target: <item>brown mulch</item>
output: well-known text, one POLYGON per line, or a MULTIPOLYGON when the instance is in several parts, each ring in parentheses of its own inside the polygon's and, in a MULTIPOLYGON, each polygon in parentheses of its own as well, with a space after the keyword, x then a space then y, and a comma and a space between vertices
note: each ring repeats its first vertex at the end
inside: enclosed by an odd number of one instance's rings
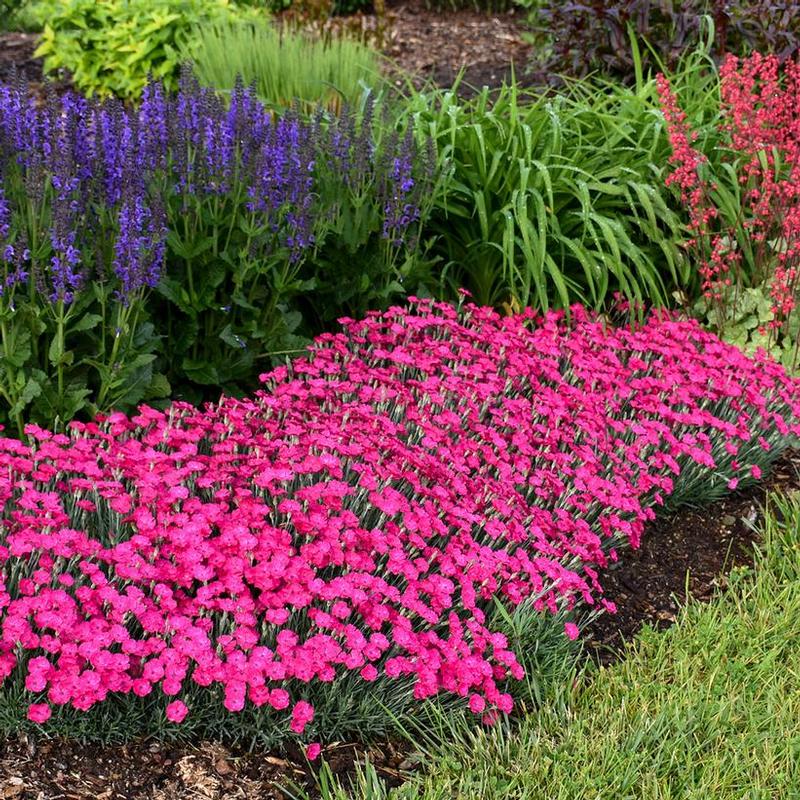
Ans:
POLYGON ((465 71, 460 89, 462 93, 469 94, 472 87, 479 89, 484 85, 494 88, 510 79, 513 65, 517 79, 523 79, 525 68, 530 59, 532 47, 523 38, 526 29, 524 11, 487 14, 470 10, 448 11, 435 11, 427 9, 424 0, 405 0, 387 3, 391 17, 389 38, 384 47, 385 54, 402 68, 413 75, 418 86, 428 80, 441 87, 450 87, 463 67, 465 71))
MULTIPOLYGON (((238 751, 216 743, 204 742, 197 745, 183 745, 149 742, 104 747, 57 740, 35 740, 23 736, 0 743, 0 800, 159 800, 286 800, 287 794, 278 787, 292 784, 314 792, 313 769, 300 753, 283 756, 268 753, 238 751)), ((321 754, 336 776, 353 775, 355 762, 362 762, 366 754, 381 776, 395 786, 411 763, 406 760, 407 754, 392 744, 367 749, 350 744, 330 744, 321 754)))
POLYGON ((33 83, 42 82, 42 60, 33 57, 33 53, 36 48, 36 34, 11 32, 0 35, 0 82, 6 83, 13 79, 16 70, 16 78, 33 83))
MULTIPOLYGON (((459 91, 467 96, 484 85, 494 88, 510 78, 512 62, 518 79, 524 79, 524 70, 530 58, 531 46, 524 41, 525 12, 484 14, 472 10, 438 11, 427 9, 424 0, 395 0, 387 4, 386 30, 382 49, 391 64, 411 74, 414 84, 419 87, 429 81, 441 87, 450 87, 463 67, 465 71, 459 91)), ((42 62, 33 57, 36 35, 29 33, 9 33, 0 35, 0 82, 8 82, 15 67, 20 77, 31 83, 42 83, 42 62)), ((374 29, 378 23, 368 15, 363 20, 364 31, 374 29)), ((403 86, 404 80, 397 77, 397 84, 403 86)))

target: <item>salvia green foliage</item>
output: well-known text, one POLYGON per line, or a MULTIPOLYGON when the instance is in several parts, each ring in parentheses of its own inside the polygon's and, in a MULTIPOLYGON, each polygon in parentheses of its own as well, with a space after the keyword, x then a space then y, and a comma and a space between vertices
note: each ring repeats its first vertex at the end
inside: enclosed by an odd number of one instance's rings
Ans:
POLYGON ((112 100, 97 104, 75 94, 50 95, 43 107, 22 87, 0 86, 0 425, 11 425, 21 434, 27 421, 52 426, 112 409, 127 409, 168 397, 199 402, 256 386, 259 374, 345 315, 358 316, 412 292, 420 294, 429 281, 419 247, 418 224, 430 205, 432 175, 410 132, 379 126, 370 97, 338 117, 325 112, 305 121, 293 112, 277 117, 248 90, 238 85, 226 105, 214 91, 202 89, 187 76, 180 92, 166 95, 161 84, 149 84, 138 110, 112 100))

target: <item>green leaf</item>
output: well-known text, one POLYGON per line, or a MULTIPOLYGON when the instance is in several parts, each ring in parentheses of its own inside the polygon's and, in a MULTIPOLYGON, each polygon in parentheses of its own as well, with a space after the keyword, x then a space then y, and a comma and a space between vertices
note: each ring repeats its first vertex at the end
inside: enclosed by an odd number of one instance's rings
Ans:
POLYGON ((212 309, 222 305, 217 295, 217 290, 223 283, 228 274, 228 269, 224 262, 217 260, 202 264, 202 268, 195 280, 195 288, 197 299, 194 304, 195 309, 200 310, 212 309))
POLYGON ((198 339, 199 335, 199 325, 196 317, 185 318, 173 327, 172 335, 165 342, 165 349, 168 360, 173 361, 178 361, 180 356, 184 355, 194 346, 198 339))
POLYGON ((760 320, 756 316, 751 314, 751 315, 744 317, 739 324, 742 327, 747 330, 752 330, 758 328, 760 324, 760 320))
POLYGON ((182 369, 190 380, 203 385, 217 385, 221 384, 219 372, 213 364, 201 359, 197 359, 185 358, 182 363, 182 369))
POLYGON ((49 361, 54 367, 60 364, 64 353, 63 342, 59 337, 54 337, 51 342, 48 352, 49 361))
POLYGON ((182 284, 176 279, 163 276, 157 287, 157 292, 177 306, 184 313, 191 316, 195 316, 196 312, 192 304, 190 296, 182 284))
POLYGON ((137 351, 142 352, 151 352, 158 349, 163 337, 156 332, 155 327, 152 322, 146 321, 138 325, 133 340, 133 344, 137 351))
POLYGON ((800 333, 800 313, 795 309, 790 315, 786 323, 785 330, 790 340, 795 341, 800 333))
POLYGON ((111 399, 111 406, 123 410, 128 410, 142 401, 146 395, 152 382, 153 373, 150 362, 141 362, 134 367, 133 363, 130 368, 125 370, 124 379, 120 380, 118 388, 115 394, 111 399))
POLYGON ((725 341, 744 349, 748 342, 748 336, 749 332, 748 328, 743 325, 730 325, 725 329, 724 336, 725 341))
POLYGON ((15 417, 19 414, 36 398, 41 394, 42 388, 39 382, 32 377, 29 377, 22 391, 19 395, 16 401, 9 411, 9 417, 15 417))
POLYGON ((232 299, 233 303, 239 307, 249 311, 258 311, 257 307, 250 303, 241 291, 237 290, 233 294, 232 299))
POLYGON ((748 287, 740 296, 738 313, 744 316, 749 315, 756 311, 759 304, 759 300, 761 293, 757 290, 748 287))
POLYGON ((282 313, 282 318, 285 328, 288 333, 293 333, 299 328, 302 322, 302 315, 299 311, 293 310, 287 310, 282 305, 281 309, 282 313))
POLYGON ((147 400, 160 398, 169 397, 172 391, 171 385, 165 375, 161 373, 154 373, 149 386, 143 399, 147 400))
POLYGON ((78 412, 87 406, 86 398, 91 394, 91 390, 76 384, 72 384, 65 393, 61 401, 59 411, 59 419, 64 423, 69 422, 77 416, 78 412))
POLYGON ((234 333, 230 324, 227 324, 218 335, 220 339, 234 349, 244 349, 247 345, 246 341, 241 337, 234 333))
POLYGON ((124 364, 124 372, 132 372, 151 364, 156 359, 156 355, 152 353, 145 353, 143 354, 139 354, 131 361, 124 364))
POLYGON ((74 359, 74 352, 65 350, 63 341, 58 336, 54 336, 48 350, 48 357, 51 365, 55 367, 62 366, 68 366, 72 364, 74 359))
POLYGON ((23 329, 11 337, 9 353, 6 359, 11 365, 17 368, 21 367, 27 362, 30 357, 32 352, 31 345, 31 336, 28 330, 23 329))
POLYGON ((70 326, 70 330, 74 332, 79 332, 93 329, 102 322, 102 316, 97 314, 84 314, 74 325, 70 326))

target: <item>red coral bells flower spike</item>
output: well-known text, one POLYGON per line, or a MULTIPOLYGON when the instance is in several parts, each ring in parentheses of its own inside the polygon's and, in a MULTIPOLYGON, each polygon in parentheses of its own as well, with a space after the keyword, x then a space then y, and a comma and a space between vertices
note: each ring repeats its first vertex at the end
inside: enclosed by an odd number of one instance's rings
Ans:
MULTIPOLYGON (((727 485, 754 479, 800 431, 800 385, 765 356, 753 361, 693 323, 659 312, 632 327, 616 328, 578 308, 532 320, 531 313, 502 317, 490 309, 421 301, 346 323, 342 334, 320 336, 305 358, 265 375, 265 388, 250 399, 227 399, 201 410, 181 402, 162 412, 144 406, 131 418, 120 414, 72 427, 69 437, 30 428, 31 445, 0 437, 0 679, 18 675, 41 702, 29 707, 30 718, 44 723, 52 705, 87 710, 115 695, 167 695, 167 719, 179 724, 189 712, 179 695, 197 686, 220 692, 226 710, 266 706, 298 736, 314 727, 315 709, 309 701, 315 686, 348 675, 365 684, 408 679, 418 702, 444 692, 459 697, 486 720, 512 709, 505 685, 525 673, 492 613, 497 602, 552 613, 586 604, 614 608, 602 595, 600 575, 624 544, 636 547, 657 506, 703 480, 727 485)), ((578 636, 577 625, 567 623, 566 636, 578 636)))
POLYGON ((702 290, 717 308, 720 331, 729 320, 740 282, 746 277, 751 286, 763 285, 772 302, 772 317, 762 331, 773 343, 796 307, 800 269, 800 61, 781 64, 776 56, 754 53, 745 60, 729 55, 720 68, 721 94, 720 153, 726 176, 736 174, 740 185, 729 196, 741 195, 740 206, 731 210, 728 203, 715 204, 715 186, 700 175, 707 167, 707 159, 693 147, 688 125, 666 77, 659 75, 656 81, 672 150, 669 161, 673 168, 665 184, 677 186, 690 217, 688 247, 697 258, 702 290), (741 258, 749 260, 745 270, 741 258))

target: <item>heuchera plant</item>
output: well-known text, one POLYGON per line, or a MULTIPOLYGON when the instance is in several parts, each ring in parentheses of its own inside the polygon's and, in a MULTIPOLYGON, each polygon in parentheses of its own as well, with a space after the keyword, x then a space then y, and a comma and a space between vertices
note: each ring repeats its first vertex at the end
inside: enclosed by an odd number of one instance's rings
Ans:
POLYGON ((340 313, 361 313, 363 305, 386 306, 388 298, 415 285, 416 226, 431 177, 409 135, 377 135, 369 103, 364 112, 304 121, 292 114, 275 118, 248 90, 238 85, 227 104, 185 76, 180 92, 169 96, 158 83, 146 87, 139 109, 127 108, 117 101, 93 102, 72 94, 49 98, 41 108, 23 86, 0 86, 0 395, 4 401, 0 422, 49 424, 112 408, 130 410, 144 399, 169 395, 218 398, 221 386, 232 392, 254 386, 274 350, 298 346, 297 334, 312 334, 322 306, 340 313))
POLYGON ((297 735, 315 732, 314 688, 351 674, 351 686, 408 680, 415 700, 453 694, 476 713, 511 711, 507 682, 524 676, 517 655, 486 614, 497 601, 511 608, 525 602, 544 614, 584 604, 614 606, 603 594, 598 571, 617 559, 620 545, 638 546, 645 524, 669 497, 685 501, 701 484, 706 494, 755 478, 800 432, 800 384, 766 356, 753 361, 694 322, 656 314, 640 324, 618 328, 575 307, 570 314, 500 316, 488 308, 419 302, 410 309, 394 308, 318 338, 308 357, 264 375, 265 389, 248 400, 227 399, 201 410, 181 402, 164 412, 143 406, 133 418, 116 412, 101 422, 73 423, 70 436, 28 427, 33 444, 0 438, 0 677, 25 682, 31 720, 45 723, 55 705, 87 710, 117 695, 167 696, 169 720, 191 718, 191 686, 221 690, 223 706, 234 714, 249 706, 269 708, 297 735))
POLYGON ((673 151, 670 161, 673 167, 665 182, 676 187, 689 214, 689 238, 685 244, 697 260, 704 299, 719 333, 739 335, 738 327, 749 325, 740 312, 744 309, 762 324, 752 323, 753 344, 765 346, 789 366, 796 366, 798 321, 795 314, 800 274, 800 62, 787 62, 781 66, 777 57, 755 54, 744 60, 729 55, 721 67, 721 112, 719 131, 725 152, 716 174, 711 174, 707 157, 695 147, 689 124, 665 76, 657 76, 658 89, 673 151), (755 315, 760 300, 752 294, 759 288, 768 300, 769 313, 755 315))

